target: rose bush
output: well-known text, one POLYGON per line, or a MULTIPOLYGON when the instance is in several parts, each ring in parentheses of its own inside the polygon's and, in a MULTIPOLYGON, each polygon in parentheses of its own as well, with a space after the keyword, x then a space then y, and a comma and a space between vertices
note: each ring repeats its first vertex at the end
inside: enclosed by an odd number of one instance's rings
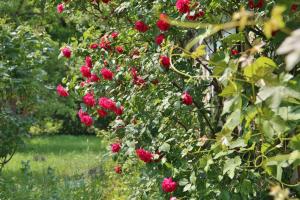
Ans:
POLYGON ((299 124, 300 116, 298 111, 300 98, 299 83, 299 36, 299 14, 296 1, 254 1, 256 0, 228 1, 204 0, 200 2, 189 0, 165 1, 91 1, 84 3, 74 0, 67 3, 69 16, 84 15, 89 19, 81 37, 68 44, 72 49, 71 63, 73 75, 68 85, 78 99, 87 94, 92 93, 94 99, 98 100, 98 105, 88 106, 81 104, 79 115, 82 122, 88 126, 97 121, 110 116, 116 118, 111 123, 111 140, 119 140, 122 144, 122 148, 116 156, 119 168, 114 171, 130 176, 131 166, 142 165, 140 181, 136 186, 131 197, 135 199, 221 199, 268 199, 269 193, 275 197, 284 193, 284 198, 299 196, 299 172, 300 150, 299 124), (92 58, 92 68, 85 67, 84 74, 80 66, 86 56, 92 58), (269 190, 278 184, 289 189, 287 193, 280 190, 269 190), (102 78, 96 82, 90 81, 90 73, 102 78))

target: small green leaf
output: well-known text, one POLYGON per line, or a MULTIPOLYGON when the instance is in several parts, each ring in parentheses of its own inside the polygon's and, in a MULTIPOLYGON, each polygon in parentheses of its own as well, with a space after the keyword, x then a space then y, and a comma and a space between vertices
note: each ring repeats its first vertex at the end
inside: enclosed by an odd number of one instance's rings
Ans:
POLYGON ((289 144, 289 147, 295 150, 300 150, 300 134, 296 134, 298 135, 293 136, 289 144))
POLYGON ((196 184, 196 177, 195 172, 192 172, 191 176, 190 177, 190 181, 192 184, 196 184))
POLYGON ((206 54, 206 46, 205 45, 201 45, 197 47, 196 51, 191 54, 191 57, 195 59, 202 56, 206 54))
POLYGON ((239 156, 234 157, 236 158, 226 160, 225 163, 223 170, 223 175, 227 173, 230 178, 233 179, 235 172, 236 168, 240 166, 241 164, 241 160, 239 156))
POLYGON ((185 178, 184 178, 180 180, 179 183, 180 186, 184 186, 188 184, 189 183, 187 179, 185 178))
POLYGON ((159 151, 164 152, 169 152, 170 150, 170 145, 169 144, 165 142, 166 143, 162 143, 164 144, 159 147, 159 151))
POLYGON ((190 190, 192 185, 190 183, 186 185, 185 186, 183 190, 183 192, 189 191, 190 190))
POLYGON ((277 66, 275 62, 271 59, 266 57, 260 57, 252 64, 244 68, 244 76, 252 82, 252 81, 255 82, 259 80, 269 76, 277 66))

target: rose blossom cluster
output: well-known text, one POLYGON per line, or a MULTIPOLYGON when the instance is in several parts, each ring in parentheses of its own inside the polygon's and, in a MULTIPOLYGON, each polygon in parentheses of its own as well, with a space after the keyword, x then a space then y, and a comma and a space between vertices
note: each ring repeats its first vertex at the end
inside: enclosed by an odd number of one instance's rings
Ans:
MULTIPOLYGON (((103 53, 101 59, 102 57, 103 66, 98 69, 97 66, 98 66, 97 62, 93 63, 94 54, 85 56, 84 65, 80 67, 80 72, 84 81, 82 86, 86 86, 86 91, 81 101, 86 105, 77 112, 81 122, 87 126, 92 126, 94 119, 90 111, 94 111, 97 112, 99 118, 104 118, 111 112, 118 116, 122 115, 124 110, 123 106, 116 102, 113 98, 109 98, 105 96, 97 97, 98 93, 89 87, 94 85, 94 83, 99 82, 101 77, 101 83, 113 83, 118 81, 118 75, 121 70, 122 73, 122 66, 116 64, 116 70, 112 70, 110 67, 110 60, 105 60, 103 53)), ((137 48, 130 50, 127 55, 128 48, 125 47, 121 44, 116 44, 120 37, 118 32, 115 31, 110 34, 106 33, 98 38, 98 41, 91 44, 89 44, 89 51, 102 54, 104 49, 106 51, 111 55, 115 55, 120 57, 129 56, 133 59, 139 58, 142 53, 137 50, 137 48)), ((170 22, 166 13, 162 13, 157 21, 155 25, 148 25, 146 20, 137 20, 134 25, 134 29, 140 33, 138 34, 147 34, 151 28, 158 32, 154 39, 158 49, 163 49, 160 45, 168 43, 168 32, 173 31, 170 22)), ((177 0, 175 6, 179 13, 186 14, 186 18, 189 20, 194 20, 205 15, 203 11, 192 12, 196 14, 191 15, 191 10, 194 10, 190 0, 177 0)), ((159 152, 153 153, 142 148, 135 149, 135 152, 137 157, 145 163, 152 165, 161 160, 163 156, 159 152), (159 155, 159 159, 155 159, 157 154, 159 155)), ((164 178, 161 184, 162 191, 168 193, 172 193, 177 189, 177 184, 172 177, 164 178)), ((140 76, 141 70, 134 67, 129 67, 129 73, 131 74, 134 84, 142 86, 147 82, 143 79, 148 76, 140 76)), ((171 59, 166 53, 162 52, 159 58, 158 62, 162 68, 167 72, 171 68, 172 70, 171 59)), ((184 91, 180 97, 182 104, 189 106, 193 104, 193 99, 188 91, 184 91)), ((122 148, 122 143, 116 142, 110 145, 110 150, 115 156, 119 155, 122 148)), ((68 91, 63 86, 59 85, 57 88, 57 93, 61 96, 65 97, 69 95, 68 91)), ((62 55, 66 58, 71 58, 72 53, 71 48, 66 47, 61 50, 62 55)), ((122 173, 122 165, 118 165, 114 167, 114 171, 118 174, 124 173, 124 170, 122 173)), ((102 0, 103 3, 109 3, 109 0, 102 0)), ((176 197, 171 197, 172 200, 176 200, 176 197)), ((154 80, 157 85, 159 80, 154 80)))

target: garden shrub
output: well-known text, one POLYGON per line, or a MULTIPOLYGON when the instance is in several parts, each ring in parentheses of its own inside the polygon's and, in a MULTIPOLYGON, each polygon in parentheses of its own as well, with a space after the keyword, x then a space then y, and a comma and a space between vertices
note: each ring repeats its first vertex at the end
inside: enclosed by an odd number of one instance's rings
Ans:
POLYGON ((115 119, 110 122, 111 132, 108 136, 114 145, 112 155, 117 163, 116 173, 129 176, 135 166, 143 164, 140 180, 133 188, 131 199, 268 199, 271 195, 276 199, 285 199, 299 196, 299 165, 300 157, 299 122, 300 116, 298 111, 300 98, 299 83, 299 15, 298 2, 291 0, 243 0, 239 1, 227 0, 204 0, 200 2, 192 0, 148 1, 94 0, 88 1, 64 0, 56 8, 60 17, 72 19, 81 17, 85 21, 78 31, 83 35, 62 45, 60 56, 71 73, 56 89, 62 99, 75 98, 83 102, 78 113, 81 123, 89 127, 104 119, 115 119), (120 144, 121 148, 116 152, 115 145, 120 144))
POLYGON ((71 42, 62 48, 61 55, 71 63, 75 79, 70 79, 63 91, 76 95, 84 101, 78 114, 82 123, 90 127, 96 121, 112 115, 116 118, 111 124, 112 132, 109 137, 113 140, 112 150, 118 162, 117 173, 126 174, 139 159, 146 163, 137 189, 131 198, 160 199, 165 196, 174 199, 266 199, 270 194, 277 198, 283 190, 276 188, 277 184, 289 188, 290 197, 299 195, 299 141, 298 127, 299 117, 297 110, 300 97, 298 74, 297 68, 300 56, 297 52, 298 47, 294 44, 299 38, 296 22, 300 19, 296 1, 219 1, 209 0, 200 2, 187 0, 167 1, 92 1, 85 3, 74 1, 67 1, 57 6, 61 16, 77 16, 79 12, 90 18, 89 26, 77 41, 71 42), (115 146, 122 146, 117 152, 115 146), (284 54, 288 54, 284 63, 284 54))

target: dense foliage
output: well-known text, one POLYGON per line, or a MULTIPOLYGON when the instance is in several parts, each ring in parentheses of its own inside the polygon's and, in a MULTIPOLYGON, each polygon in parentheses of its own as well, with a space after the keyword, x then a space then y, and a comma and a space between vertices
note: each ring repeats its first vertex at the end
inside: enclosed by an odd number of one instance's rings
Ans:
POLYGON ((54 92, 56 83, 62 80, 67 74, 68 69, 64 68, 64 64, 57 60, 60 43, 66 42, 71 35, 76 35, 76 28, 72 21, 65 22, 64 19, 57 18, 57 14, 55 9, 53 10, 52 4, 37 0, 28 1, 22 0, 16 0, 12 1, 0 1, 0 67, 0 168, 10 160, 16 149, 22 142, 20 136, 28 133, 33 134, 56 133, 62 132, 72 134, 87 133, 86 129, 77 121, 75 109, 79 104, 74 99, 70 99, 61 101, 54 92))
POLYGON ((236 1, 211 0, 195 1, 191 0, 163 1, 93 1, 85 2, 72 0, 63 2, 57 6, 58 12, 65 17, 84 16, 89 19, 82 37, 69 43, 61 53, 70 63, 74 72, 65 88, 61 88, 61 96, 65 92, 75 95, 84 102, 78 114, 83 124, 90 126, 108 116, 117 118, 111 123, 112 150, 118 164, 116 173, 130 174, 131 167, 141 160, 145 162, 145 166, 142 170, 140 180, 132 194, 132 199, 182 199, 266 199, 271 194, 277 199, 299 196, 299 163, 300 159, 299 144, 299 102, 300 98, 298 62, 300 58, 299 51, 299 14, 297 1, 278 1, 248 0, 236 1))
MULTIPOLYGON (((111 141, 111 155, 116 160, 115 173, 128 178, 140 168, 140 179, 133 188, 130 199, 269 199, 271 194, 276 200, 300 197, 300 164, 299 104, 300 100, 299 79, 300 4, 294 0, 172 0, 164 1, 80 0, 48 1, 20 0, 0 3, 0 10, 6 10, 1 21, 1 58, 0 69, 1 115, 7 120, 12 119, 12 123, 0 121, 1 157, 6 163, 19 140, 15 138, 21 128, 19 117, 36 115, 56 118, 58 113, 64 120, 78 101, 82 102, 77 114, 80 122, 91 129, 110 123, 111 134, 106 135, 111 141), (53 82, 57 83, 56 91, 60 98, 58 102, 54 96, 53 82), (54 40, 59 41, 60 49, 54 40), (59 53, 60 63, 56 58, 59 53)), ((76 127, 67 122, 61 127, 76 127)))

